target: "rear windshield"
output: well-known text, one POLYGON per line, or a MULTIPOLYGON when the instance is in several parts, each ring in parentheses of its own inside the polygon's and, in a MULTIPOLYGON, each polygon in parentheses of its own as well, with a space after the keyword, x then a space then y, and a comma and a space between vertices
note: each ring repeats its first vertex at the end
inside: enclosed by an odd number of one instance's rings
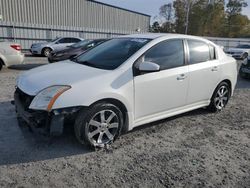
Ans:
POLYGON ((121 65, 123 63, 136 52, 146 44, 150 41, 150 39, 134 38, 118 38, 116 39, 112 39, 108 41, 103 43, 96 47, 77 57, 77 58, 73 60, 78 63, 102 69, 111 70, 115 69, 121 65))

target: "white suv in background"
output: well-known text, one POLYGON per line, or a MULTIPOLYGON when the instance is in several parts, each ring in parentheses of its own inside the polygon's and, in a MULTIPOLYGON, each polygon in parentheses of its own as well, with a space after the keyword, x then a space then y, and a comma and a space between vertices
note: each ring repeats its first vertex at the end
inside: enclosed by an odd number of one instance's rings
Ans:
POLYGON ((15 93, 15 103, 18 116, 25 120, 28 124, 43 128, 49 134, 62 133, 64 120, 73 120, 75 134, 80 143, 92 146, 102 147, 113 142, 119 136, 122 131, 128 131, 138 126, 196 109, 206 107, 213 112, 222 110, 226 105, 234 90, 237 78, 237 64, 235 59, 226 55, 220 47, 205 39, 198 37, 174 34, 138 34, 112 39, 99 45, 74 59, 54 64, 46 65, 29 71, 20 76, 17 81, 17 89, 15 93))
POLYGON ((0 42, 0 70, 1 70, 3 66, 9 67, 9 66, 22 63, 24 60, 24 54, 21 53, 21 45, 13 42, 0 42))
POLYGON ((49 42, 41 43, 35 43, 31 45, 30 52, 34 55, 42 55, 47 57, 49 56, 51 51, 57 51, 65 49, 69 46, 73 44, 81 41, 85 39, 74 37, 59 37, 61 38, 57 38, 49 42))

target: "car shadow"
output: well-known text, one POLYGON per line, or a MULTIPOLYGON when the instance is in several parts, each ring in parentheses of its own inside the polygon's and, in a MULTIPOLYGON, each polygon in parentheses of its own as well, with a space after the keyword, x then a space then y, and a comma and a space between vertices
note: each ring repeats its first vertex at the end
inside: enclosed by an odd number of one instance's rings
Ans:
POLYGON ((28 63, 30 64, 23 64, 13 65, 9 67, 9 69, 22 70, 29 70, 46 64, 42 63, 32 63, 34 64, 30 63, 32 64, 28 63))
POLYGON ((0 121, 1 119, 0 128, 0 149, 1 153, 0 158, 0 165, 15 164, 38 161, 56 158, 88 153, 92 151, 88 148, 79 144, 75 138, 74 133, 72 128, 67 128, 64 132, 62 136, 58 137, 49 138, 37 133, 31 132, 29 128, 26 126, 18 124, 15 112, 14 106, 9 102, 0 102, 0 121))

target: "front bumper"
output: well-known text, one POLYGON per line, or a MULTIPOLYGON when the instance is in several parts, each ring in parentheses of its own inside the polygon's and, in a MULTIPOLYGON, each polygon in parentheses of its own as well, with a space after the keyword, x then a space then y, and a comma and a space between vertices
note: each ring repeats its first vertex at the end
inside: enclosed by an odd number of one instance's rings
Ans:
POLYGON ((14 103, 16 108, 16 112, 18 117, 25 121, 28 126, 33 129, 33 128, 40 129, 43 134, 50 135, 57 135, 55 136, 62 135, 65 122, 68 120, 71 122, 74 120, 77 113, 80 108, 81 107, 75 107, 62 109, 58 109, 51 112, 44 111, 38 110, 32 110, 28 108, 33 98, 32 96, 29 96, 17 88, 14 95, 14 103))
POLYGON ((41 47, 37 47, 31 46, 30 51, 32 54, 37 55, 41 55, 42 51, 42 48, 41 47))

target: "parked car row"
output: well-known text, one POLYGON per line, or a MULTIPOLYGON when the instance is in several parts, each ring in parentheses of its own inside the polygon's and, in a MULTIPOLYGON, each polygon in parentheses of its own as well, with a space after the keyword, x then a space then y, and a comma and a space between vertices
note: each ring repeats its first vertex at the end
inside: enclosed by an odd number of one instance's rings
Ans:
POLYGON ((15 64, 19 64, 23 62, 24 60, 24 54, 21 53, 21 45, 17 43, 9 42, 0 42, 0 70, 1 70, 3 66, 9 67, 10 66, 15 64))
POLYGON ((18 77, 16 90, 14 96, 17 115, 32 127, 38 127, 42 129, 48 134, 62 134, 64 122, 71 120, 74 127, 76 137, 80 143, 95 147, 103 147, 110 144, 123 132, 129 131, 138 126, 196 109, 205 107, 213 112, 221 111, 227 104, 234 91, 237 79, 237 64, 235 59, 225 54, 221 48, 212 42, 202 38, 193 36, 173 34, 137 34, 114 38, 102 43, 72 59, 39 67, 26 72, 18 77))
POLYGON ((75 57, 80 54, 83 53, 89 49, 94 47, 106 41, 108 39, 96 39, 94 40, 84 40, 67 47, 66 49, 62 50, 54 50, 49 54, 48 59, 49 63, 61 61, 75 57))

